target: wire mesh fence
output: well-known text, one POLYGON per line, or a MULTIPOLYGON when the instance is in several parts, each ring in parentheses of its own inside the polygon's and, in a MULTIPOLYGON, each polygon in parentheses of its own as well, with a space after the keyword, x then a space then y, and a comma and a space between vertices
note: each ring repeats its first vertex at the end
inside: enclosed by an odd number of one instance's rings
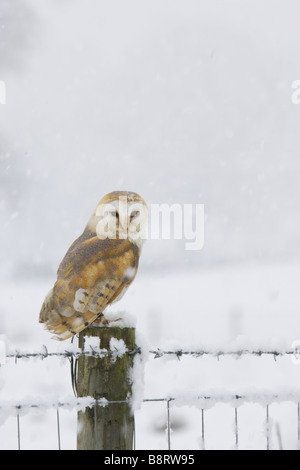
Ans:
MULTIPOLYGON (((57 449, 62 451, 61 434, 60 411, 64 409, 78 411, 89 407, 93 408, 96 423, 98 406, 113 406, 117 403, 125 403, 117 401, 110 401, 103 399, 98 400, 89 397, 85 398, 70 398, 66 401, 61 400, 56 402, 51 401, 43 402, 38 399, 30 401, 14 403, 8 404, 0 401, 0 409, 6 408, 10 417, 15 417, 16 421, 16 441, 18 450, 22 450, 22 418, 32 410, 40 410, 43 412, 48 409, 54 410, 56 417, 57 449)), ((199 427, 201 438, 201 450, 206 450, 206 433, 205 420, 210 408, 206 407, 208 402, 216 404, 226 401, 237 405, 232 405, 232 412, 234 424, 232 447, 235 451, 239 449, 239 411, 240 407, 247 403, 257 403, 265 408, 265 449, 270 451, 270 431, 271 409, 272 404, 287 401, 289 398, 289 394, 283 395, 256 395, 256 401, 252 395, 244 396, 215 394, 215 396, 199 396, 194 398, 200 402, 198 406, 201 412, 201 420, 199 427), (267 405, 262 405, 262 402, 267 400, 267 405), (205 409, 200 405, 205 404, 205 409)), ((159 398, 147 398, 143 400, 143 404, 163 402, 166 406, 166 437, 165 448, 172 451, 172 433, 171 424, 172 408, 171 404, 176 405, 177 399, 182 407, 183 402, 181 398, 167 397, 159 398)), ((297 427, 294 431, 297 436, 298 448, 300 448, 300 391, 297 396, 298 402, 296 407, 297 419, 297 427)), ((135 429, 133 449, 136 450, 136 431, 135 429)), ((291 391, 290 395, 296 400, 296 394, 291 391)))
MULTIPOLYGON (((165 448, 172 451, 172 414, 174 407, 183 405, 196 406, 202 415, 199 424, 199 433, 202 439, 199 446, 202 450, 206 450, 206 418, 212 406, 220 403, 230 405, 232 409, 232 415, 234 426, 232 448, 238 450, 240 446, 240 411, 243 406, 250 403, 259 405, 264 409, 265 421, 263 433, 265 441, 264 447, 267 451, 271 449, 271 434, 272 405, 290 401, 295 404, 296 425, 293 431, 296 437, 298 448, 300 448, 300 389, 286 389, 284 393, 261 392, 239 394, 215 390, 213 393, 204 394, 202 393, 196 394, 192 397, 170 396, 143 398, 142 406, 158 403, 165 404, 166 429, 165 448)), ((111 401, 104 398, 97 399, 90 397, 81 397, 71 396, 64 399, 54 399, 35 397, 14 402, 10 401, 0 400, 0 412, 5 416, 16 420, 15 433, 17 448, 22 450, 22 420, 25 415, 35 410, 42 411, 51 410, 55 413, 57 449, 62 450, 61 432, 62 428, 60 415, 62 410, 70 410, 76 413, 89 407, 93 409, 96 423, 98 407, 113 406, 117 403, 129 403, 130 399, 122 401, 111 401)), ((184 356, 191 356, 197 359, 209 356, 218 359, 223 356, 231 356, 237 358, 245 356, 269 356, 275 358, 287 356, 295 356, 295 351, 291 349, 281 350, 259 348, 261 349, 213 350, 196 350, 190 351, 182 349, 172 350, 154 349, 147 351, 153 359, 157 360, 163 357, 175 357, 179 360, 184 356)), ((49 351, 45 345, 38 350, 34 351, 8 350, 5 357, 5 367, 23 360, 37 359, 43 361, 49 358, 65 358, 71 361, 82 356, 102 357, 107 356, 113 356, 116 352, 92 347, 84 351, 70 344, 70 347, 60 351, 49 351)), ((132 355, 141 354, 141 349, 137 347, 124 353, 132 355)), ((135 428, 133 448, 136 449, 137 430, 135 428)))

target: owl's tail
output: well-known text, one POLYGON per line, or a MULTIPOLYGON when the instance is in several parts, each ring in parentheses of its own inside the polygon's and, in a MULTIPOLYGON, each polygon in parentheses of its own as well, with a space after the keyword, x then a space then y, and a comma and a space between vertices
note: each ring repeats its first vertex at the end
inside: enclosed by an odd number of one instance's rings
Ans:
POLYGON ((77 312, 67 316, 61 314, 55 309, 53 297, 53 289, 51 289, 47 295, 42 306, 39 317, 39 322, 44 324, 45 328, 54 334, 55 334, 54 339, 61 340, 65 340, 79 333, 104 314, 100 313, 95 314, 89 311, 82 313, 77 312))
POLYGON ((48 293, 46 296, 40 311, 39 320, 40 323, 44 323, 47 322, 48 318, 48 313, 53 307, 53 287, 48 293))

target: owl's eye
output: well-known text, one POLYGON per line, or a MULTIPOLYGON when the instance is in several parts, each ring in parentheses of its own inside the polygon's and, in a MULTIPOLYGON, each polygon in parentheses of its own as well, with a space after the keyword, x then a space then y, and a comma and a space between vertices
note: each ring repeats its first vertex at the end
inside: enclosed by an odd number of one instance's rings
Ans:
POLYGON ((119 216, 119 213, 116 211, 112 212, 111 211, 112 216, 116 217, 118 220, 119 216))
POLYGON ((133 211, 130 216, 130 220, 131 220, 135 217, 139 215, 140 215, 140 211, 133 211))

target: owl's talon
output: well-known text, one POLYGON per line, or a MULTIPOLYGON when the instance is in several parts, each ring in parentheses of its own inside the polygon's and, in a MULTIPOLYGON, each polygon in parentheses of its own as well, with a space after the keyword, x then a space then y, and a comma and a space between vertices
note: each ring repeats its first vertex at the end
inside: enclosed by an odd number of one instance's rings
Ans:
POLYGON ((109 324, 109 322, 103 315, 100 319, 99 324, 103 325, 104 326, 105 326, 109 324))

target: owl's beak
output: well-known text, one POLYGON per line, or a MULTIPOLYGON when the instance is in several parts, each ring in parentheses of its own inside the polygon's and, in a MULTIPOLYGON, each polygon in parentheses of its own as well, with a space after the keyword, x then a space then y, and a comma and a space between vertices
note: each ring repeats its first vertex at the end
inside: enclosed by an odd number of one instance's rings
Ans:
POLYGON ((120 238, 127 238, 127 234, 128 228, 126 221, 125 224, 120 222, 119 220, 119 236, 120 234, 124 235, 120 238))

